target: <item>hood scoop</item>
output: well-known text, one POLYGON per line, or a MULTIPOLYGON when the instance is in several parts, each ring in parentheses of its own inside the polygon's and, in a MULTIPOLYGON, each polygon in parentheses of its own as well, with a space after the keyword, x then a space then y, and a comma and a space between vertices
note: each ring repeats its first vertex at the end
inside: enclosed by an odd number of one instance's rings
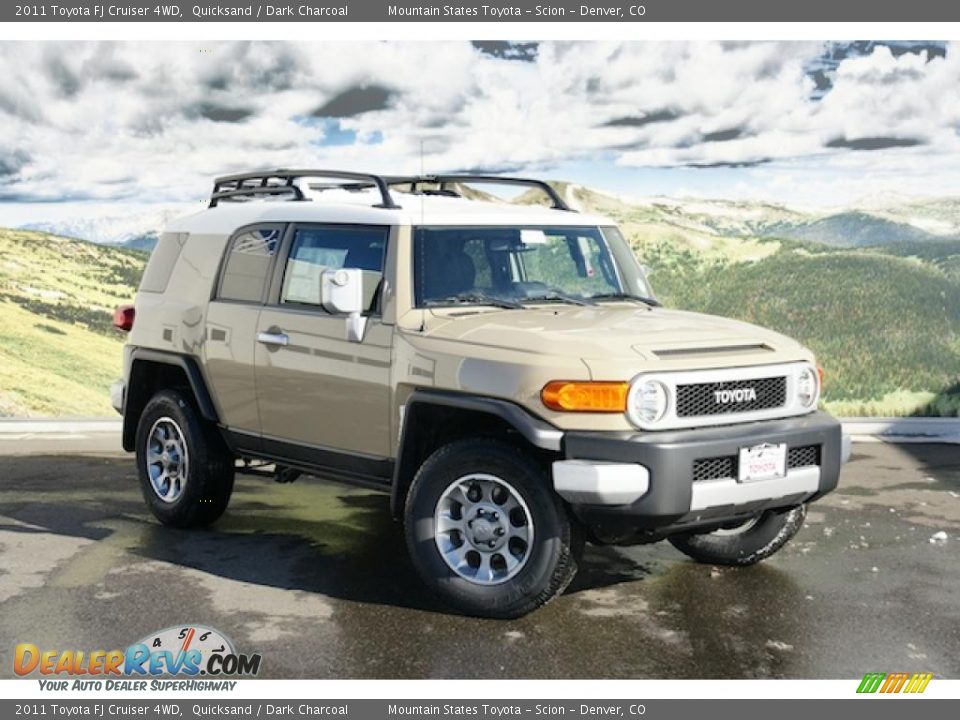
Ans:
POLYGON ((702 357, 740 355, 747 355, 762 352, 774 352, 774 348, 762 343, 754 343, 750 344, 740 344, 709 347, 692 347, 657 349, 652 351, 658 358, 671 359, 690 357, 702 357))

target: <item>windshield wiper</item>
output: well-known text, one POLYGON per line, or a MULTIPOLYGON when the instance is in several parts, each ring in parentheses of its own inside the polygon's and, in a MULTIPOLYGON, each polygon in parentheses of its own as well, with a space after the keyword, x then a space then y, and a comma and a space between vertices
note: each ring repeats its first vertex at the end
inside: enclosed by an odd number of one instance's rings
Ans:
POLYGON ((564 292, 556 290, 552 290, 544 294, 526 297, 523 301, 527 303, 531 302, 558 301, 574 304, 580 306, 595 305, 596 303, 589 299, 564 292))
POLYGON ((435 306, 441 306, 451 304, 479 304, 488 305, 504 309, 523 309, 523 305, 518 302, 490 295, 480 292, 466 292, 431 302, 428 305, 435 306))
POLYGON ((654 299, 626 293, 618 292, 607 293, 592 295, 590 296, 591 300, 628 300, 640 302, 653 307, 658 307, 662 304, 654 299))

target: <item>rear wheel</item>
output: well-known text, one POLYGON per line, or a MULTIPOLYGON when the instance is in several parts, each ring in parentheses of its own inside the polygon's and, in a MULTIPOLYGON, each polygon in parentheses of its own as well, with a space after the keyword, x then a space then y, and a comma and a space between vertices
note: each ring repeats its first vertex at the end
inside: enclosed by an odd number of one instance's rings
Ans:
POLYGON ((558 596, 572 582, 583 545, 577 526, 572 523, 560 498, 553 492, 541 466, 517 448, 496 440, 459 440, 437 450, 420 468, 408 493, 405 510, 406 537, 411 557, 421 577, 447 604, 466 613, 485 617, 510 618, 522 616, 558 596))
POLYGON ((721 565, 746 566, 755 564, 769 557, 782 548, 802 527, 806 514, 806 505, 801 505, 788 510, 767 511, 736 526, 716 530, 710 533, 677 535, 668 539, 674 547, 698 562, 721 565))
POLYGON ((149 401, 139 420, 136 438, 137 466, 143 497, 154 516, 164 524, 183 528, 208 525, 220 517, 228 505, 234 482, 234 458, 214 427, 203 419, 186 397, 177 391, 167 390, 158 393, 149 401))

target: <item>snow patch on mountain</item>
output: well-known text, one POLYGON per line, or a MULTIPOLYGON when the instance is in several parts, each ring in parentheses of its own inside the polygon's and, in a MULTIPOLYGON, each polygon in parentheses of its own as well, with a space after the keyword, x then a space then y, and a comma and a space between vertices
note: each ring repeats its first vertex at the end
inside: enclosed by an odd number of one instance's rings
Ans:
POLYGON ((120 245, 149 250, 162 230, 173 220, 198 210, 197 204, 169 205, 151 207, 133 206, 128 212, 112 209, 106 214, 85 214, 66 217, 54 220, 29 222, 19 225, 21 229, 45 232, 62 236, 81 239, 104 245, 120 245))

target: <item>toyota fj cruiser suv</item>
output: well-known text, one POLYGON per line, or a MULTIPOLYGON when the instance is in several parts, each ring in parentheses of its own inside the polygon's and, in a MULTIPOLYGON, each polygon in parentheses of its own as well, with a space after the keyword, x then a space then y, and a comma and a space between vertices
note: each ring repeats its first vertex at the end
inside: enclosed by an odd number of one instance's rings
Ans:
POLYGON ((210 524, 226 510, 236 472, 267 474, 284 483, 305 472, 390 492, 394 514, 403 521, 409 553, 424 582, 452 607, 471 614, 503 618, 524 615, 562 592, 576 574, 584 543, 621 544, 666 540, 701 563, 751 565, 775 553, 802 527, 806 505, 834 489, 848 449, 838 422, 817 408, 821 379, 811 353, 793 340, 746 323, 663 308, 654 298, 643 269, 611 220, 572 211, 553 187, 541 181, 485 176, 392 177, 324 170, 281 170, 217 178, 209 209, 175 223, 160 236, 132 307, 118 309, 114 324, 128 331, 124 378, 112 387, 113 404, 123 416, 123 447, 135 453, 144 498, 161 523, 182 527, 210 524), (542 190, 551 207, 478 199, 466 189, 494 181, 542 190))

